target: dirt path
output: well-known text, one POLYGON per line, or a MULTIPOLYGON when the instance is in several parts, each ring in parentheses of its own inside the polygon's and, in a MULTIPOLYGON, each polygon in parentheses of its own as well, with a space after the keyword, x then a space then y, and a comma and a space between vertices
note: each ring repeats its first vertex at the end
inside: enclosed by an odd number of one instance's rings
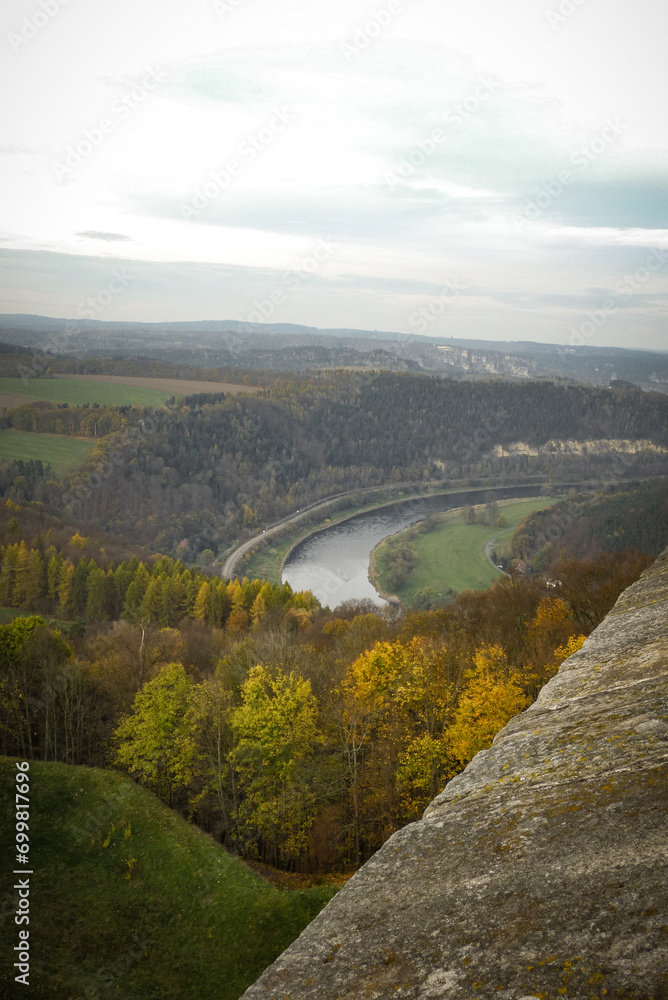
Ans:
POLYGON ((484 554, 487 560, 492 567, 506 576, 511 576, 509 574, 499 568, 497 564, 491 559, 491 549, 504 532, 500 532, 487 541, 484 548, 484 554))

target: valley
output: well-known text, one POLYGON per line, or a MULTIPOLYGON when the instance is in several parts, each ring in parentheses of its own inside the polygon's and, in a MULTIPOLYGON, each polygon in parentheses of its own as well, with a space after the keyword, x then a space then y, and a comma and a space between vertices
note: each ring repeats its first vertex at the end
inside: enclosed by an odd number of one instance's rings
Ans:
POLYGON ((62 913, 71 930, 56 942, 52 922, 36 920, 33 940, 53 959, 33 962, 38 989, 55 1000, 89 992, 100 975, 129 998, 180 997, 196 977, 199 996, 236 998, 301 930, 349 876, 405 824, 411 823, 511 717, 528 705, 668 540, 668 395, 628 387, 518 378, 508 381, 363 369, 294 372, 206 367, 207 348, 190 351, 189 364, 140 359, 53 357, 53 371, 25 381, 8 374, 27 358, 10 347, 0 353, 1 389, 12 389, 0 419, 0 771, 26 760, 34 774, 37 823, 33 846, 42 866, 45 911, 62 913), (377 588, 401 603, 383 605, 368 579, 368 554, 376 545, 370 574, 377 588), (490 541, 508 576, 491 566, 484 553, 490 541), (176 954, 183 975, 166 974, 176 954), (330 545, 329 562, 310 550, 330 545))

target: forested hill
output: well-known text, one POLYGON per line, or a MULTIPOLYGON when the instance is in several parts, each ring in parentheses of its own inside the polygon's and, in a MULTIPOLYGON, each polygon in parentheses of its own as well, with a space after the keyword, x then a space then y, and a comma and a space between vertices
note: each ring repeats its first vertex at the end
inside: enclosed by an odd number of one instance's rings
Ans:
MULTIPOLYGON (((668 441, 668 398, 662 394, 535 382, 517 384, 494 381, 474 384, 406 374, 346 372, 311 380, 298 378, 277 382, 258 396, 227 398, 203 405, 197 396, 174 408, 142 413, 132 407, 122 415, 121 426, 96 445, 93 460, 61 486, 51 481, 35 485, 28 499, 39 499, 83 522, 90 521, 171 553, 185 540, 190 549, 224 550, 240 533, 291 512, 314 499, 347 490, 403 481, 478 479, 480 485, 532 475, 607 480, 666 472, 668 441), (615 451, 624 461, 612 461, 615 451)), ((31 429, 62 432, 63 409, 50 403, 15 411, 14 424, 27 412, 38 421, 31 429)))
POLYGON ((546 570, 553 560, 567 558, 581 559, 593 557, 599 552, 620 552, 630 548, 641 550, 655 556, 664 549, 668 535, 668 480, 661 479, 651 482, 625 484, 607 495, 575 497, 557 504, 548 511, 536 511, 527 518, 514 535, 512 545, 513 555, 528 561, 535 570, 546 570))

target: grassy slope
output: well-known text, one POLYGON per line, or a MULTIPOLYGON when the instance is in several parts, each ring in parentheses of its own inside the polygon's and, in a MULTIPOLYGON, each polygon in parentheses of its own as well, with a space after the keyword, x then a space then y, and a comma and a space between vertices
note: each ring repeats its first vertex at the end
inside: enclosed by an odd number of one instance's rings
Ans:
MULTIPOLYGON (((119 996, 127 1000, 235 1000, 301 931, 334 892, 329 887, 287 892, 274 888, 162 804, 156 797, 115 772, 34 761, 31 765, 30 861, 35 873, 31 882, 31 996, 77 1000, 96 988, 93 997, 119 996)), ((11 875, 5 876, 0 922, 5 924, 0 959, 0 996, 15 996, 11 949, 19 937, 12 917, 16 905, 10 892, 11 912, 6 902, 11 875)), ((13 812, 14 759, 0 758, 0 810, 5 872, 9 872, 14 819, 13 812)))
POLYGON ((153 389, 91 381, 72 379, 40 379, 0 378, 0 393, 11 393, 36 399, 75 404, 95 403, 117 405, 163 406, 172 393, 165 390, 153 389))
POLYGON ((94 446, 94 440, 10 429, 0 430, 0 460, 40 460, 50 463, 54 472, 60 474, 69 468, 83 461, 94 446))
MULTIPOLYGON (((398 591, 397 595, 408 607, 414 602, 416 592, 430 585, 439 597, 449 588, 457 592, 467 589, 485 589, 500 577, 501 573, 489 564, 484 555, 485 544, 492 538, 497 538, 493 547, 500 552, 522 520, 532 511, 553 505, 556 499, 542 497, 534 499, 499 501, 499 509, 508 522, 505 529, 480 524, 468 525, 463 523, 461 510, 450 511, 443 515, 443 522, 435 529, 425 534, 417 534, 413 539, 420 561, 410 582, 398 591)), ((383 570, 383 548, 376 551, 374 562, 377 568, 377 579, 383 590, 390 591, 383 570)))

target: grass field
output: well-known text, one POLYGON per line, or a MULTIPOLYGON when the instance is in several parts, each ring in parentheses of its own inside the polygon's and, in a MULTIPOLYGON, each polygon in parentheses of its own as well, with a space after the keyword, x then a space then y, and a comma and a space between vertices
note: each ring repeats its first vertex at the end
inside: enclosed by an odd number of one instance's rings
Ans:
POLYGON ((500 554, 517 527, 532 511, 551 506, 560 498, 550 497, 539 497, 522 500, 499 501, 498 507, 508 523, 504 529, 482 524, 464 524, 461 508, 439 516, 439 526, 426 533, 419 533, 412 528, 392 538, 410 541, 418 552, 419 562, 409 582, 397 591, 393 591, 387 580, 384 558, 387 542, 383 542, 375 551, 372 559, 371 580, 385 593, 395 593, 404 606, 413 606, 417 593, 427 587, 433 588, 435 599, 445 599, 449 589, 457 593, 466 589, 485 589, 501 577, 501 572, 492 566, 485 557, 485 546, 491 539, 495 540, 493 546, 500 554))
POLYGON ((13 394, 39 400, 77 404, 93 403, 117 405, 164 406, 166 400, 174 393, 165 388, 147 388, 135 385, 69 378, 48 379, 38 378, 24 380, 19 378, 0 378, 0 394, 13 394))
MULTIPOLYGON (((163 805, 156 797, 120 774, 91 768, 30 762, 30 867, 35 869, 30 900, 30 996, 53 1000, 114 996, 129 1000, 180 1000, 187 996, 203 1000, 236 1000, 248 985, 293 941, 335 891, 329 886, 293 891, 280 891, 228 854, 213 840, 163 805)), ((13 924, 17 893, 5 889, 0 900, 0 919, 10 937, 0 953, 0 996, 19 996, 19 988, 14 989, 13 945, 18 942, 18 928, 13 924)), ((0 837, 5 858, 15 853, 14 759, 2 758, 0 762, 0 837)))
POLYGON ((83 461, 95 445, 92 440, 50 434, 20 431, 12 429, 2 429, 0 433, 0 460, 39 460, 50 463, 55 474, 59 475, 83 461))

